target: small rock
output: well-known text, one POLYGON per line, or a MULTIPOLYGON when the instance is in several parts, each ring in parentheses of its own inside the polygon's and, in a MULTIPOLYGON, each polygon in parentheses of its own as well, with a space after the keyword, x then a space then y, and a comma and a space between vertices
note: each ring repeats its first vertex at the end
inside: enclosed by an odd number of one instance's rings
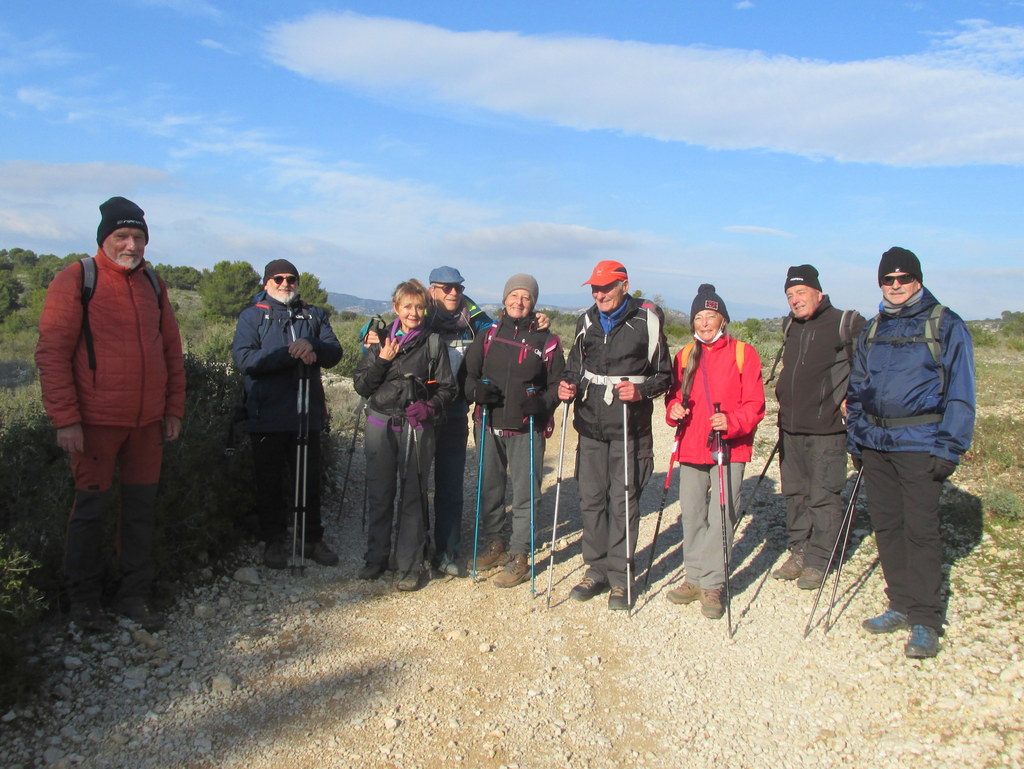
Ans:
POLYGON ((261 580, 258 572, 255 567, 240 567, 234 574, 234 580, 243 584, 252 585, 261 585, 261 580))
POLYGON ((214 608, 206 604, 196 604, 193 611, 195 617, 202 620, 211 620, 216 616, 216 612, 214 608))
POLYGON ((389 730, 395 730, 399 726, 400 722, 399 720, 392 717, 389 717, 384 720, 384 727, 389 730))
POLYGON ((488 653, 493 651, 493 644, 485 642, 479 645, 478 649, 480 653, 488 653))
POLYGON ((81 669, 84 665, 81 659, 73 656, 65 656, 63 662, 65 670, 76 670, 81 669))
POLYGON ((223 694, 230 693, 234 688, 235 684, 231 677, 223 673, 218 673, 212 678, 211 683, 212 690, 216 693, 223 694))
POLYGON ((162 648, 163 642, 148 632, 142 629, 136 629, 132 634, 133 640, 138 644, 152 651, 162 648))
POLYGON ((12 709, 7 712, 0 718, 0 722, 7 723, 14 721, 17 717, 16 711, 12 709))

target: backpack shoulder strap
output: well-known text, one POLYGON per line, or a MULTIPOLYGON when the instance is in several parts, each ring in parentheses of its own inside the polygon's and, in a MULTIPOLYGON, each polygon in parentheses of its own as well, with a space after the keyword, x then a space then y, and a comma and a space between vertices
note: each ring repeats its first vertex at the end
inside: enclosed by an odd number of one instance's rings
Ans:
POLYGON ((647 359, 649 363, 653 363, 661 335, 661 320, 654 305, 648 302, 644 302, 641 306, 646 310, 648 334, 648 342, 647 359))
POLYGON ((927 332, 925 341, 938 368, 940 383, 940 396, 944 396, 945 392, 946 378, 942 358, 940 327, 943 314, 946 309, 945 305, 937 304, 931 310, 926 322, 927 332))
POLYGON ((81 293, 82 315, 82 328, 81 332, 85 342, 89 367, 91 371, 96 371, 96 363, 95 352, 88 311, 89 303, 95 290, 97 275, 97 269, 94 257, 84 257, 79 260, 82 270, 82 289, 81 293))
POLYGON ((258 342, 261 346, 270 329, 272 322, 270 311, 270 306, 259 301, 255 306, 262 311, 262 316, 261 321, 257 329, 257 336, 258 342))
POLYGON ((747 344, 739 340, 736 340, 736 346, 735 351, 737 367, 740 374, 742 376, 744 362, 747 344))
POLYGON ((157 297, 159 309, 162 315, 163 305, 163 294, 158 276, 154 270, 146 263, 143 268, 144 273, 149 280, 157 297))
POLYGON ((775 356, 768 378, 765 382, 766 386, 774 380, 778 366, 784 353, 785 345, 794 319, 792 315, 789 315, 785 323, 783 329, 783 340, 775 356))
POLYGON ((684 371, 696 343, 692 341, 685 345, 680 352, 680 368, 684 371))

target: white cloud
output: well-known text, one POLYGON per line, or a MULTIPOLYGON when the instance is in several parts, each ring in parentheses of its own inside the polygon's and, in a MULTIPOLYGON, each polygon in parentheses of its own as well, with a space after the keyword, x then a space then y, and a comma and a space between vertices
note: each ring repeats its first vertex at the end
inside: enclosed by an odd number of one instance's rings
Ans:
POLYGON ((213 50, 217 50, 232 55, 237 55, 237 52, 231 49, 226 45, 218 41, 209 38, 205 38, 198 41, 199 45, 213 50))
POLYGON ((738 10, 747 10, 752 9, 755 7, 754 3, 749 0, 741 0, 741 2, 735 3, 734 8, 738 10))
POLYGON ((344 13, 319 13, 273 27, 268 34, 268 54, 279 64, 312 79, 501 113, 582 130, 610 130, 721 149, 765 149, 804 156, 904 166, 1024 163, 1024 79, 1012 64, 1022 56, 1024 29, 968 22, 923 54, 848 62, 812 60, 740 50, 664 45, 581 37, 528 36, 514 32, 457 32, 417 22, 344 13))
POLYGON ((762 235, 767 235, 779 237, 790 238, 794 237, 791 233, 778 229, 766 227, 749 225, 736 225, 732 226, 727 226, 723 228, 725 231, 743 234, 762 235))
POLYGON ((214 5, 204 0, 136 0, 140 5, 167 9, 185 16, 196 16, 208 18, 214 20, 220 20, 224 15, 222 11, 214 5))
POLYGON ((623 233, 597 230, 581 226, 538 222, 528 222, 516 225, 486 228, 450 235, 445 238, 445 247, 467 254, 497 258, 504 256, 528 259, 547 256, 556 256, 574 258, 589 257, 598 252, 609 251, 633 251, 637 244, 635 239, 623 233))

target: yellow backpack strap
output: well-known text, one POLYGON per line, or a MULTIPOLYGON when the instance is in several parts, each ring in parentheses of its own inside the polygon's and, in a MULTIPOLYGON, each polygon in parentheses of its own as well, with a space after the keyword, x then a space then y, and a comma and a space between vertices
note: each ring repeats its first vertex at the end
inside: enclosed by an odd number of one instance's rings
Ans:
POLYGON ((738 370, 742 376, 742 374, 745 357, 745 351, 747 344, 736 339, 736 361, 738 370))
POLYGON ((682 348, 680 355, 680 367, 681 371, 685 371, 688 361, 694 347, 695 342, 690 342, 682 348))

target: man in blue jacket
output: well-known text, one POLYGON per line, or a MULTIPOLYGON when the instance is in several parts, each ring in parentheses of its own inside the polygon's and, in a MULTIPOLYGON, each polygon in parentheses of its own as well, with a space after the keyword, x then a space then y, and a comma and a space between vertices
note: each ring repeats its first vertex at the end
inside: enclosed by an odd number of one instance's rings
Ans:
POLYGON ((285 467, 294 476, 300 427, 298 396, 301 381, 308 382, 304 555, 323 566, 337 565, 338 557, 324 542, 320 511, 320 434, 324 427, 326 408, 320 369, 336 366, 342 357, 342 348, 332 329, 326 311, 303 303, 299 295, 299 272, 289 260, 277 259, 267 265, 263 276, 264 288, 238 318, 232 349, 234 362, 244 377, 245 389, 246 431, 250 434, 255 468, 256 506, 262 538, 265 542, 264 565, 278 570, 287 567, 289 551, 285 543, 295 485, 285 483, 285 467))
POLYGON ((972 441, 975 410, 975 378, 972 339, 963 319, 940 304, 924 286, 921 264, 913 252, 896 246, 884 253, 877 274, 883 297, 878 316, 867 323, 859 339, 848 386, 848 449, 864 473, 870 513, 887 588, 888 610, 862 624, 866 631, 877 634, 912 629, 904 653, 911 658, 934 657, 940 649, 938 639, 944 619, 942 557, 938 512, 942 484, 953 472, 972 441))

